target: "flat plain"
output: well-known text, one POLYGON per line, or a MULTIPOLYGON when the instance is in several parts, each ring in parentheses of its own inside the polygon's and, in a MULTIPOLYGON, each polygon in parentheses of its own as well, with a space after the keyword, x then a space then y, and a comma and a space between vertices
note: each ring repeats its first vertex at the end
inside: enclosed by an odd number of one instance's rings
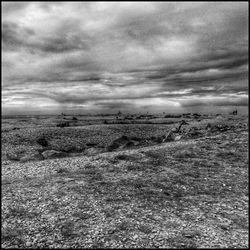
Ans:
POLYGON ((248 115, 205 115, 185 114, 187 115, 103 116, 71 116, 67 115, 49 116, 16 116, 2 117, 2 234, 1 238, 2 248, 248 248, 248 155, 249 151, 248 136, 248 115))

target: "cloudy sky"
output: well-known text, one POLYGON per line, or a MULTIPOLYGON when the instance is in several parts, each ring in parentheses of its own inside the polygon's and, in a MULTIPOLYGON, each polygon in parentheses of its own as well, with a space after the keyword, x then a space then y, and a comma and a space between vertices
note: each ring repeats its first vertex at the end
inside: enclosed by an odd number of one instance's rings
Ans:
POLYGON ((84 113, 88 112, 101 113, 113 113, 119 110, 129 112, 227 112, 234 109, 247 110, 248 100, 248 2, 2 2, 2 114, 56 113, 63 112, 84 113))

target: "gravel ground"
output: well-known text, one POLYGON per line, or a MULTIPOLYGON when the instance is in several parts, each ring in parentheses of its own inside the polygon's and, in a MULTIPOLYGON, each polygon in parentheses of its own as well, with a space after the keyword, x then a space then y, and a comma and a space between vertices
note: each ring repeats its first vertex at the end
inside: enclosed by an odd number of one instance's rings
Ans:
POLYGON ((65 158, 23 163, 16 162, 2 165, 2 248, 9 248, 150 248, 248 248, 248 179, 248 131, 244 130, 230 131, 213 136, 184 141, 172 142, 155 146, 117 152, 103 153, 96 156, 65 158))

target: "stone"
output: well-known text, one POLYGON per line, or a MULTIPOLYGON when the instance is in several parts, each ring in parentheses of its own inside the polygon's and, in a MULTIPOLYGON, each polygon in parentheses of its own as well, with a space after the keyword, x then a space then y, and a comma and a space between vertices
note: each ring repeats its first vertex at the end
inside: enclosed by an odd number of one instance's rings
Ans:
POLYGON ((118 143, 114 143, 114 141, 111 145, 107 146, 106 150, 107 148, 107 151, 113 151, 115 149, 119 148, 119 144, 118 143))
POLYGON ((171 131, 170 130, 163 140, 163 142, 168 142, 176 140, 175 139, 174 133, 171 131))
POLYGON ((53 150, 47 150, 43 152, 42 155, 45 159, 49 159, 53 158, 64 157, 68 155, 64 152, 53 150))
POLYGON ((128 147, 135 146, 135 143, 132 141, 128 141, 130 142, 127 142, 125 146, 128 147))
POLYGON ((87 155, 94 155, 100 153, 104 152, 103 151, 103 149, 101 148, 96 148, 92 147, 87 149, 84 151, 87 155))
POLYGON ((132 141, 139 141, 137 142, 144 140, 142 138, 136 137, 134 136, 130 138, 132 141))
POLYGON ((35 161, 44 160, 44 158, 42 154, 38 153, 35 154, 27 155, 20 158, 20 162, 35 161))
POLYGON ((124 135, 119 138, 115 140, 107 147, 107 151, 111 151, 118 148, 126 145, 130 140, 127 136, 124 135))
POLYGON ((135 146, 136 146, 140 144, 140 142, 139 141, 131 140, 131 143, 132 141, 135 146))
POLYGON ((44 147, 47 147, 48 145, 48 144, 47 140, 43 137, 37 139, 37 143, 44 147))
POLYGON ((182 136, 181 135, 177 135, 174 139, 176 141, 177 141, 181 140, 182 136))
POLYGON ((15 127, 11 130, 20 130, 20 128, 16 127, 15 127))
POLYGON ((6 155, 8 160, 10 160, 19 161, 20 159, 20 158, 17 154, 11 153, 7 153, 7 155, 6 155))
POLYGON ((28 242, 30 241, 26 242, 26 246, 29 247, 33 246, 32 245, 32 242, 28 242))

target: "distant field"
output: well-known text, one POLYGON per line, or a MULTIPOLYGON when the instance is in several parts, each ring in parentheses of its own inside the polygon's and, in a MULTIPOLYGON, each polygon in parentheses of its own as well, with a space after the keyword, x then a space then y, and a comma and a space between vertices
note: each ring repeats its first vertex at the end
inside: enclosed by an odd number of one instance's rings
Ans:
POLYGON ((151 119, 120 119, 116 117, 92 117, 76 116, 75 120, 70 116, 5 117, 2 122, 2 248, 122 248, 126 247, 175 248, 248 248, 248 240, 248 116, 215 115, 206 117, 155 117, 151 119), (70 126, 62 127, 56 126, 68 120, 70 126), (182 120, 187 123, 178 130, 182 120), (51 159, 46 159, 46 152, 51 154, 51 159), (121 120, 129 123, 122 125, 121 120))

